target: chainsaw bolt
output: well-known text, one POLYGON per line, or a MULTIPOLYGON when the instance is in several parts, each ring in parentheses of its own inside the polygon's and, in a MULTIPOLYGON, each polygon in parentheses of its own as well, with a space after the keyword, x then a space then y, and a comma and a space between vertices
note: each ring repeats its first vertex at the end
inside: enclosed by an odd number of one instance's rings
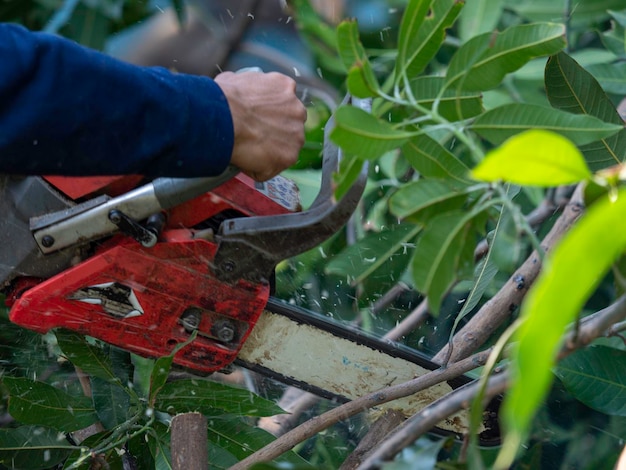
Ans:
POLYGON ((111 210, 108 215, 109 220, 114 224, 117 225, 122 221, 122 217, 119 211, 115 210, 111 210))
POLYGON ((219 340, 223 342, 228 343, 234 340, 236 334, 236 330, 235 325, 231 322, 227 320, 223 320, 217 322, 213 325, 212 332, 219 340))
POLYGON ((222 265, 224 271, 229 273, 234 271, 235 269, 235 264, 233 261, 229 260, 227 261, 225 261, 222 265))
POLYGON ((55 238, 50 235, 46 235, 41 238, 41 243, 45 248, 49 248, 53 246, 55 242, 55 238))
POLYGON ((201 312, 195 308, 191 308, 186 310, 182 315, 180 321, 186 331, 190 333, 198 329, 200 325, 200 320, 201 312))

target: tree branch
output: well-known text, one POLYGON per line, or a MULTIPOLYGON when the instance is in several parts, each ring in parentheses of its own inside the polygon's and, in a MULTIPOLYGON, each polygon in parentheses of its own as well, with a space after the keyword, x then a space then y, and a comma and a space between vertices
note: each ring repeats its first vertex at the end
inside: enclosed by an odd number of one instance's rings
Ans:
MULTIPOLYGON (((433 357, 433 361, 439 363, 454 362, 470 354, 484 344, 487 340, 511 315, 518 308, 530 287, 540 272, 541 262, 539 254, 535 250, 512 276, 507 283, 489 300, 480 309, 454 337, 451 343, 452 347, 451 353, 447 344, 433 357)), ((548 252, 554 246, 580 216, 583 211, 582 192, 582 186, 579 186, 574 193, 571 200, 565 207, 563 212, 542 242, 543 251, 548 252)))
MULTIPOLYGON (((363 470, 378 468, 382 462, 392 459, 397 453, 434 427, 438 422, 468 406, 480 388, 481 384, 475 381, 460 388, 441 398, 417 413, 396 429, 382 445, 371 453, 359 468, 363 470)), ((580 331, 574 331, 573 327, 565 336, 564 344, 558 356, 558 361, 576 350, 590 344, 593 340, 606 334, 610 331, 612 325, 626 318, 626 296, 622 296, 613 304, 595 313, 584 318, 580 325, 580 331)), ((511 383, 508 371, 489 377, 486 389, 485 396, 488 400, 505 391, 511 383)))
MULTIPOLYGON (((460 387, 444 397, 437 400, 427 407, 404 422, 376 449, 365 459, 359 469, 366 470, 379 468, 383 462, 391 459, 404 448, 412 443, 420 436, 432 429, 439 422, 462 409, 467 408, 482 385, 475 381, 460 387)), ((505 372, 491 377, 484 392, 487 401, 506 390, 509 384, 509 374, 505 372)))
POLYGON ((485 364, 491 350, 486 350, 450 365, 446 368, 441 368, 407 382, 386 388, 351 401, 309 420, 293 429, 245 459, 231 467, 231 470, 243 470, 256 463, 269 461, 288 451, 301 442, 334 424, 364 411, 388 402, 414 394, 445 381, 451 380, 485 364))

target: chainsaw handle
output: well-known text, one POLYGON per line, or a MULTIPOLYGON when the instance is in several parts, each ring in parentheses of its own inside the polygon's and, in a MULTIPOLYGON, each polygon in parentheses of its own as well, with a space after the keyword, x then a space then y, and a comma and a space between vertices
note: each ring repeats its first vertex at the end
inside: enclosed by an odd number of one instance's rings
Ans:
POLYGON ((235 176, 239 170, 231 165, 220 175, 211 177, 189 178, 158 178, 129 192, 114 198, 101 198, 90 200, 66 209, 30 219, 30 229, 39 248, 45 255, 61 249, 112 234, 118 230, 118 226, 111 221, 109 216, 112 211, 119 211, 134 220, 142 220, 152 215, 176 206, 214 189, 235 176))
MULTIPOLYGON (((307 211, 287 214, 229 219, 222 224, 217 238, 218 246, 212 267, 217 278, 226 282, 235 282, 241 278, 254 282, 267 282, 277 263, 315 247, 338 231, 347 222, 358 205, 366 185, 368 165, 365 163, 357 179, 340 200, 336 201, 333 194, 332 179, 333 173, 338 170, 342 151, 331 141, 330 136, 334 123, 334 114, 327 123, 325 131, 322 179, 319 192, 311 207, 307 211)), ((353 100, 348 96, 344 100, 369 111, 370 100, 353 100)))
POLYGON ((162 209, 166 210, 186 202, 219 186, 237 175, 241 171, 236 167, 230 164, 224 172, 219 175, 213 177, 199 178, 159 178, 152 181, 154 194, 162 209))

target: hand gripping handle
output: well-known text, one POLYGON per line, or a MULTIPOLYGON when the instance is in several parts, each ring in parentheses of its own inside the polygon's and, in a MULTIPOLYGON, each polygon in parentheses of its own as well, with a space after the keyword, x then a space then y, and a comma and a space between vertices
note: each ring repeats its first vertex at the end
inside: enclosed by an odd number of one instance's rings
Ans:
MULTIPOLYGON (((267 282, 277 263, 315 247, 335 233, 348 221, 358 204, 365 188, 367 177, 367 163, 363 168, 356 181, 339 201, 334 200, 332 184, 332 175, 338 169, 342 151, 330 139, 330 134, 334 125, 334 116, 331 116, 326 126, 324 140, 322 178, 320 190, 312 205, 307 211, 288 214, 230 219, 222 224, 217 238, 218 247, 214 260, 213 269, 217 278, 226 282, 235 282, 241 278, 254 282, 267 282)), ((352 99, 348 97, 344 100, 369 111, 370 101, 352 99)))

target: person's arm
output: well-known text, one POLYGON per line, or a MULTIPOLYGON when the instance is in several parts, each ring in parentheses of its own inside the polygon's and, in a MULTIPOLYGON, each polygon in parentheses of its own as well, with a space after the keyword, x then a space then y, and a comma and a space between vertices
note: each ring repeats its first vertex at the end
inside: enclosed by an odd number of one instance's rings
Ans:
MULTIPOLYGON (((205 77, 171 73, 165 69, 140 67, 124 63, 53 35, 34 33, 15 25, 0 24, 0 173, 25 174, 101 175, 135 173, 150 176, 202 176, 219 174, 231 162, 258 179, 265 179, 294 163, 302 141, 303 108, 291 90, 285 93, 291 96, 286 114, 262 115, 269 104, 253 107, 245 103, 255 102, 255 93, 247 92, 240 79, 230 81, 227 76, 215 81, 205 77), (268 127, 267 119, 278 123, 296 120, 280 132, 296 130, 294 144, 284 155, 274 156, 264 131, 284 126, 276 125, 268 127), (262 157, 251 160, 244 152, 254 146, 262 151, 262 157), (257 118, 251 117, 255 112, 262 113, 257 118)), ((261 95, 266 97, 277 80, 260 73, 261 95)))

